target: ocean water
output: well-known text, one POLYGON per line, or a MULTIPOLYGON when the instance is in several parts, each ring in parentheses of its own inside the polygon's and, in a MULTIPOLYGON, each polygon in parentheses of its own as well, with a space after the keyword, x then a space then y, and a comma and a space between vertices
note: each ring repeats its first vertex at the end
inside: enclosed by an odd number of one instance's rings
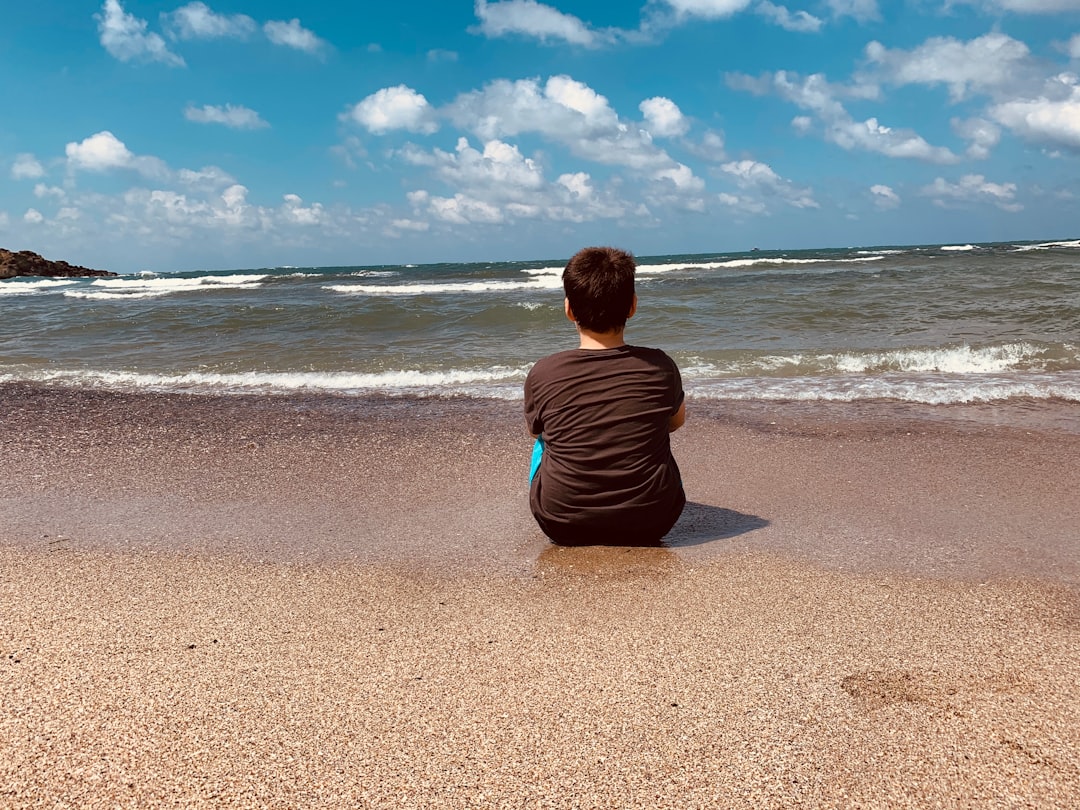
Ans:
MULTIPOLYGON (((539 356, 577 345, 574 329, 563 315, 560 273, 566 258, 539 261, 357 267, 282 267, 168 274, 143 273, 111 279, 20 279, 0 281, 0 382, 26 381, 127 390, 233 393, 330 392, 353 397, 370 394, 518 399, 526 372, 539 356)), ((816 402, 889 401, 943 405, 1025 402, 1080 403, 1080 244, 1079 240, 1041 243, 864 248, 638 257, 639 312, 628 325, 628 342, 661 347, 677 359, 691 399, 816 402)))

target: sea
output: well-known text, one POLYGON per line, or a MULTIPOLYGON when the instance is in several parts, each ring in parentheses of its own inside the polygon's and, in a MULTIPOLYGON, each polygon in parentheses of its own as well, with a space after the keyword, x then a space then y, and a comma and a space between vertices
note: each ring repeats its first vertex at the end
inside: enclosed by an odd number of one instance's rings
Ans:
MULTIPOLYGON (((162 273, 145 271, 113 278, 61 279, 24 278, 0 281, 0 381, 137 391, 233 394, 310 393, 354 397, 521 399, 524 378, 536 358, 577 345, 573 326, 564 316, 560 275, 567 256, 539 260, 326 267, 272 267, 162 273)), ((864 247, 637 257, 638 314, 628 323, 628 342, 663 348, 678 362, 689 399, 703 402, 914 403, 929 407, 1053 404, 1057 418, 1078 419, 1080 396, 1080 240, 1013 243, 864 247)))

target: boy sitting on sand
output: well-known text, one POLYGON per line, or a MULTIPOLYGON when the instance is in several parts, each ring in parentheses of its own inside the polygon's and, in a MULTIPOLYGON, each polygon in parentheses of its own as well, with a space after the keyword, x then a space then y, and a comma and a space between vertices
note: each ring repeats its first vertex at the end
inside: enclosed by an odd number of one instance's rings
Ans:
POLYGON ((530 485, 530 507, 541 529, 553 541, 564 544, 598 543, 655 544, 672 528, 686 503, 678 467, 670 449, 669 434, 685 422, 685 401, 678 366, 661 350, 627 345, 623 339, 626 322, 636 312, 637 300, 634 289, 635 261, 629 253, 609 247, 589 247, 572 256, 563 273, 565 314, 578 328, 580 348, 559 352, 537 361, 527 376, 524 393, 527 428, 536 439, 530 485))

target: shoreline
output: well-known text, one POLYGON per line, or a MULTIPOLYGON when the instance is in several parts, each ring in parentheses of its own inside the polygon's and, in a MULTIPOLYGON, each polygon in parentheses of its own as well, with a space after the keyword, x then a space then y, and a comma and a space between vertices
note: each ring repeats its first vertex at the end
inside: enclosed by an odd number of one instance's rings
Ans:
MULTIPOLYGON (((8 383, 0 386, 0 468, 10 471, 0 503, 0 544, 34 548, 60 537, 72 547, 232 555, 246 560, 381 563, 449 571, 526 572, 547 544, 528 511, 525 478, 531 444, 523 428, 519 403, 496 400, 300 395, 249 396, 114 392, 8 383)), ((733 553, 762 552, 843 571, 982 580, 1002 576, 1037 577, 1080 585, 1080 556, 1075 527, 1080 525, 1080 428, 1080 408, 1056 407, 1054 420, 1021 405, 1013 423, 988 424, 985 411, 933 411, 894 403, 821 406, 691 402, 687 425, 672 437, 690 503, 665 545, 687 562, 706 563, 733 553)))
POLYGON ((696 412, 673 439, 691 503, 665 548, 554 547, 534 527, 524 496, 528 441, 516 403, 353 402, 326 397, 255 398, 142 395, 0 386, 0 464, 8 473, 0 510, 0 806, 544 807, 916 807, 976 804, 1072 808, 1080 794, 1080 581, 1076 539, 1079 437, 1068 432, 853 416, 851 422, 796 412, 696 412))

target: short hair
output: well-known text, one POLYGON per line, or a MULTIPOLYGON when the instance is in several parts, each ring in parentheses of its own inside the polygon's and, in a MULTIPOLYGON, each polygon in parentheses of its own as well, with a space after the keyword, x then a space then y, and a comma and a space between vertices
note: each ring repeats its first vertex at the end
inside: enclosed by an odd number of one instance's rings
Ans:
POLYGON ((576 322, 580 327, 596 333, 607 333, 624 328, 633 305, 635 262, 632 254, 613 247, 588 247, 581 250, 570 259, 562 274, 564 290, 576 322))

